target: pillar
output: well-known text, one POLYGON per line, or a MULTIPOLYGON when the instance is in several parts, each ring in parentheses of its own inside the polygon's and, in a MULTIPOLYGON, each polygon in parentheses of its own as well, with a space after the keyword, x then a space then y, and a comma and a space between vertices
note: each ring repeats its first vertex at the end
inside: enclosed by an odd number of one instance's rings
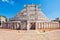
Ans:
POLYGON ((31 22, 27 21, 27 30, 30 30, 30 23, 31 22))
POLYGON ((35 26, 36 28, 37 31, 38 23, 37 21, 35 26))

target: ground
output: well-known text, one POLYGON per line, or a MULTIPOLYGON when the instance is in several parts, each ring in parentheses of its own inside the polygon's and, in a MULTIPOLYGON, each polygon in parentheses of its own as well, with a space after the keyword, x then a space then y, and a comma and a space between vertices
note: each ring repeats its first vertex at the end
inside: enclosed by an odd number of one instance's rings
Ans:
POLYGON ((60 29, 58 29, 51 31, 43 32, 39 32, 35 30, 29 30, 31 31, 27 30, 29 31, 24 30, 26 31, 16 30, 12 30, 4 29, 0 29, 0 40, 60 40, 60 29))

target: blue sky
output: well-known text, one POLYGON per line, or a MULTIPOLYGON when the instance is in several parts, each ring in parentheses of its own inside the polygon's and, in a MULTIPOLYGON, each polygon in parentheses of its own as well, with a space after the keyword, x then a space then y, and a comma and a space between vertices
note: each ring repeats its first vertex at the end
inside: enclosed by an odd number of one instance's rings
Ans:
POLYGON ((45 15, 49 18, 51 19, 55 19, 56 17, 60 17, 60 0, 0 0, 0 15, 6 16, 8 18, 14 17, 15 15, 23 9, 25 4, 33 4, 31 3, 36 4, 41 4, 40 8, 45 15))

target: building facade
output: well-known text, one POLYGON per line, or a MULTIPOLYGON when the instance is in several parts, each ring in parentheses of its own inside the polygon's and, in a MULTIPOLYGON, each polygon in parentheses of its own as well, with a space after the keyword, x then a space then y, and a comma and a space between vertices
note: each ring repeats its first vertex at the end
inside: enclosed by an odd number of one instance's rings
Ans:
POLYGON ((29 5, 25 5, 24 9, 22 10, 18 13, 17 14, 15 17, 8 19, 10 20, 6 23, 7 22, 3 23, 3 26, 1 27, 6 28, 13 29, 26 30, 34 30, 47 28, 59 28, 59 23, 54 21, 51 21, 51 19, 47 18, 43 13, 40 8, 40 5, 36 5, 33 4, 29 5))
POLYGON ((60 26, 60 18, 58 17, 54 20, 52 21, 56 21, 59 22, 59 28, 60 26))

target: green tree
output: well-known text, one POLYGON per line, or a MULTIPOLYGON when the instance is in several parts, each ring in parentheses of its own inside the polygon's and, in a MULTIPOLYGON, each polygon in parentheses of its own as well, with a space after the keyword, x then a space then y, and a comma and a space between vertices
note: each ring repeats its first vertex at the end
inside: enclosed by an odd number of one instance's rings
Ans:
MULTIPOLYGON (((4 17, 6 22, 7 22, 7 20, 6 16, 1 16, 0 17, 1 20, 1 17, 4 17)), ((1 21, 0 20, 0 25, 1 25, 1 21)))
POLYGON ((1 26, 1 22, 0 20, 0 24, 1 26))
POLYGON ((7 22, 7 20, 6 16, 1 16, 4 17, 6 22, 7 22))

